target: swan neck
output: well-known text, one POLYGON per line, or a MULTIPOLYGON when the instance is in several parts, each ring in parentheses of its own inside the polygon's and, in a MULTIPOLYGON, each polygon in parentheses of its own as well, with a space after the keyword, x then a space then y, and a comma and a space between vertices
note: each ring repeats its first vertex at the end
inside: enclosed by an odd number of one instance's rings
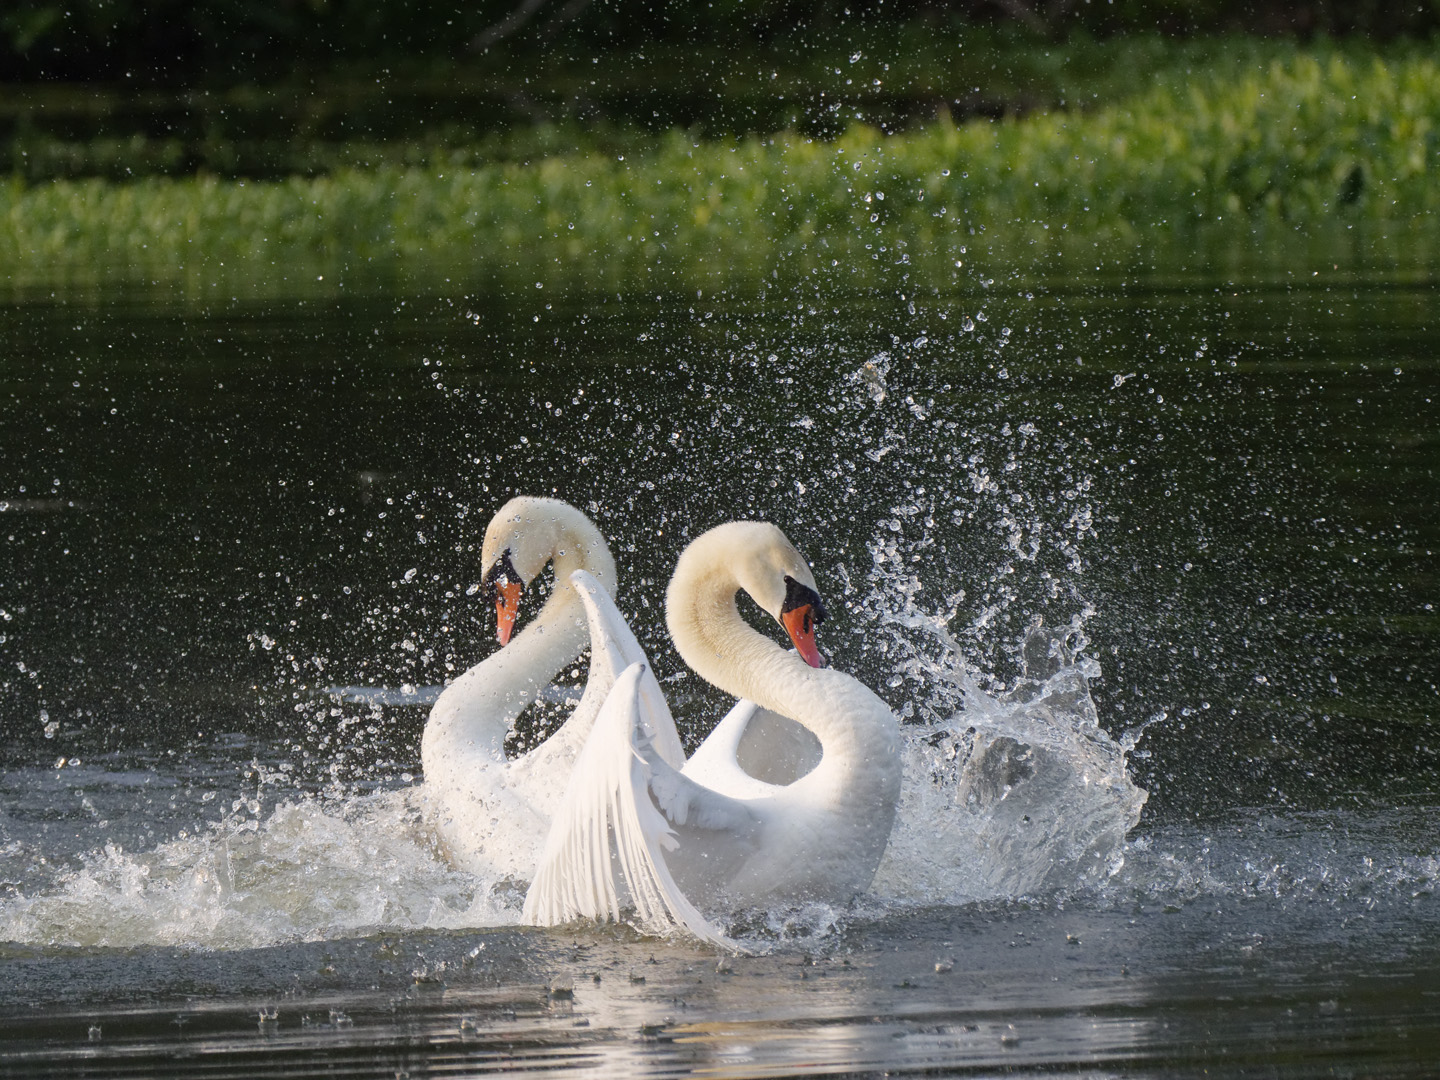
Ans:
POLYGON ((613 588, 617 571, 607 543, 586 516, 557 500, 544 510, 544 538, 554 570, 554 587, 535 617, 510 642, 464 673, 446 688, 432 709, 422 741, 422 762, 427 774, 454 764, 453 757, 476 755, 503 762, 505 741, 516 720, 565 666, 575 661, 589 640, 584 607, 568 578, 575 569, 586 569, 609 588, 613 588))
POLYGON ((737 601, 741 586, 733 573, 721 562, 698 565, 678 566, 667 599, 667 616, 676 649, 687 664, 704 679, 735 697, 743 698, 798 721, 821 735, 807 718, 807 688, 814 671, 797 656, 750 626, 740 615, 737 601))
POLYGON ((796 654, 755 630, 741 616, 736 603, 741 585, 730 564, 730 552, 725 544, 706 544, 704 536, 683 554, 667 595, 667 621, 677 652, 697 674, 728 693, 754 702, 801 724, 817 736, 825 753, 818 772, 845 774, 847 784, 855 784, 852 772, 873 772, 864 764, 893 759, 899 732, 889 707, 853 677, 834 669, 813 669, 796 654))

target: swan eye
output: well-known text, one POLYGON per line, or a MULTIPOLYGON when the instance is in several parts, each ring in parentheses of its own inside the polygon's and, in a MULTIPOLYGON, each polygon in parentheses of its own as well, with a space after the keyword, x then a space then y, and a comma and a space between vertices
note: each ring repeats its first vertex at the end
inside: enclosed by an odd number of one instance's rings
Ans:
MULTIPOLYGON (((781 608, 782 615, 795 610, 808 607, 813 615, 813 624, 817 625, 825 620, 828 613, 822 600, 813 589, 786 575, 784 579, 786 586, 786 596, 781 608)), ((814 628, 807 625, 807 632, 814 628)))
POLYGON ((498 587, 510 584, 523 586, 525 582, 523 577, 517 571, 511 559, 510 549, 506 548, 482 579, 482 583, 492 595, 498 587))

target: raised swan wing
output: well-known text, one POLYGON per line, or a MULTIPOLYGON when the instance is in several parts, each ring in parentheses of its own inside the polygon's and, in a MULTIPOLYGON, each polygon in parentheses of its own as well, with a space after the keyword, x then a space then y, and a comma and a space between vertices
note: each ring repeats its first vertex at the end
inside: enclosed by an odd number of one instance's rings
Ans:
POLYGON ((523 920, 533 925, 556 925, 582 918, 619 921, 624 905, 633 905, 641 922, 655 928, 679 924, 699 938, 731 949, 736 947, 701 915, 677 887, 665 862, 664 849, 673 849, 679 841, 651 800, 648 788, 653 765, 676 777, 680 776, 657 756, 643 716, 644 683, 655 681, 646 664, 634 663, 621 672, 580 755, 549 834, 539 868, 525 899, 523 920))
MULTIPOLYGON (((648 658, 603 585, 586 570, 575 570, 569 578, 585 607, 590 627, 592 659, 584 700, 577 712, 584 711, 587 705, 598 712, 602 708, 620 674, 633 663, 648 663, 648 658)), ((685 756, 672 715, 657 682, 652 678, 643 682, 641 691, 647 720, 652 729, 652 742, 660 758, 678 770, 684 766, 685 756)))
POLYGON ((661 749, 667 735, 679 746, 671 715, 642 651, 602 587, 578 572, 572 578, 587 610, 595 662, 613 670, 631 656, 640 657, 620 671, 575 765, 526 900, 523 919, 533 924, 552 925, 580 918, 618 919, 623 905, 632 904, 641 920, 654 926, 681 925, 701 939, 737 949, 698 912, 677 883, 666 858, 679 858, 683 866, 698 858, 712 870, 715 863, 740 864, 753 853, 762 824, 761 815, 744 802, 708 789, 683 774, 661 749))

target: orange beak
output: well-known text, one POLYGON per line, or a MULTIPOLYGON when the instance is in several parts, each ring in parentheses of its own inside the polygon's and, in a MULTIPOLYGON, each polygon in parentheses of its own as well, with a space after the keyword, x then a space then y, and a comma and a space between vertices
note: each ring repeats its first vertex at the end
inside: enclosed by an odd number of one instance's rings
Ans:
POLYGON ((814 613, 810 604, 803 604, 781 614, 781 621, 800 656, 812 667, 821 668, 828 666, 816 643, 814 613))
POLYGON ((496 607, 497 621, 496 638, 502 646, 507 645, 513 633, 515 621, 518 616, 522 585, 518 583, 504 582, 496 585, 496 607))

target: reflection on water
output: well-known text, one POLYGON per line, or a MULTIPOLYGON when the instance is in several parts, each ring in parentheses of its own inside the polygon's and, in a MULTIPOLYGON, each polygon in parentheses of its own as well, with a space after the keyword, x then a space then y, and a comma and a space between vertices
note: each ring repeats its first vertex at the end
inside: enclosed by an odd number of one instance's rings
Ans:
MULTIPOLYGON (((1007 281, 953 294, 841 301, 820 289, 780 289, 762 303, 721 296, 479 298, 391 295, 177 309, 151 297, 73 304, 33 298, 0 312, 9 361, 0 396, 0 722, 0 956, 7 1067, 32 1075, 123 1059, 151 1072, 214 1055, 290 1076, 326 1069, 385 1076, 517 1066, 659 1074, 946 1068, 1195 1069, 1307 1076, 1317 1068, 1422 1075, 1436 1052, 1435 761, 1436 341, 1430 283, 1316 268, 1309 277, 1248 279, 1007 281), (723 705, 667 648, 659 600, 684 539, 729 516, 772 518, 808 553, 835 617, 822 628, 835 661, 886 695, 907 723, 902 821, 871 895, 844 909, 801 907, 738 914, 730 928, 762 952, 740 959, 618 931, 518 931, 519 883, 457 873, 438 856, 415 791, 419 732, 433 689, 494 647, 476 585, 479 535, 492 510, 512 492, 556 493, 590 510, 617 550, 621 606, 657 664, 687 740, 698 741, 723 705)), ((563 716, 572 686, 527 719, 529 739, 563 716)))
MULTIPOLYGON (((674 1075, 699 1070, 734 1076, 879 1070, 1071 1068, 1185 1073, 1204 1067, 1247 1075, 1304 1076, 1331 1069, 1363 1075, 1425 1075, 1438 1051, 1433 897, 1383 900, 1359 882, 1350 898, 1202 897, 1100 902, 1011 902, 853 917, 833 932, 756 957, 726 957, 677 943, 634 939, 621 932, 383 932, 331 942, 224 953, 154 948, 66 952, 8 949, 5 1033, 8 1063, 28 1075, 55 1074, 85 1062, 122 1062, 152 1074, 189 1075, 197 1060, 297 1077, 332 1070, 359 1076, 434 1075, 508 1068, 582 1069, 628 1075, 674 1075)), ((1164 838, 1180 861, 1204 857, 1174 834, 1164 838)))

